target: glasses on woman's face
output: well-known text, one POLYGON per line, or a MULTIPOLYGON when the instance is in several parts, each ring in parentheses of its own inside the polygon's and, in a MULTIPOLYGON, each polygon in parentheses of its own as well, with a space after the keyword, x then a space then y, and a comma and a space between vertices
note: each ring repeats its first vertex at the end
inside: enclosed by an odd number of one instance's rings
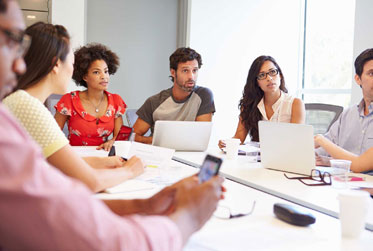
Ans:
POLYGON ((17 46, 17 56, 20 57, 25 55, 31 43, 31 37, 20 30, 14 31, 12 31, 8 29, 0 27, 0 31, 6 36, 8 40, 7 43, 9 47, 9 48, 13 48, 17 46))
POLYGON ((317 169, 313 169, 311 170, 311 174, 310 176, 296 177, 288 177, 284 172, 284 176, 288 179, 296 179, 300 181, 302 183, 308 186, 314 186, 331 185, 332 183, 331 178, 331 174, 327 172, 322 173, 318 170, 317 169), (317 181, 317 183, 312 182, 314 183, 305 182, 305 180, 308 180, 317 181))
POLYGON ((258 74, 257 79, 258 80, 263 80, 267 78, 267 74, 268 75, 272 77, 276 76, 276 74, 277 76, 279 72, 278 69, 273 69, 269 71, 265 73, 266 72, 262 72, 258 74))
POLYGON ((214 216, 218 218, 227 220, 230 219, 237 218, 250 215, 253 213, 255 207, 256 201, 255 202, 254 200, 251 208, 249 212, 245 212, 233 214, 232 213, 230 208, 225 206, 219 205, 215 212, 214 211, 214 216))

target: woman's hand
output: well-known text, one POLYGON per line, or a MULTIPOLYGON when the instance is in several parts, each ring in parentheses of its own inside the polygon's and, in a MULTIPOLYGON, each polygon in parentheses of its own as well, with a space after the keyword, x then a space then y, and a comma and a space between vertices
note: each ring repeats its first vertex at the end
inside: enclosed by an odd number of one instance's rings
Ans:
POLYGON ((105 151, 109 151, 113 145, 115 141, 116 140, 112 139, 110 140, 109 140, 102 144, 96 148, 97 150, 104 149, 105 151))
POLYGON ((117 156, 106 157, 102 157, 88 156, 90 157, 86 157, 82 158, 93 168, 98 169, 112 168, 116 168, 123 167, 125 164, 126 163, 121 157, 117 156))
POLYGON ((314 146, 316 149, 322 146, 322 142, 324 138, 324 136, 320 134, 318 134, 314 136, 314 146))
POLYGON ((333 159, 330 157, 324 156, 320 156, 316 154, 315 157, 316 166, 331 166, 330 159, 333 159))
POLYGON ((226 147, 226 144, 224 140, 219 140, 219 141, 218 145, 221 150, 223 148, 226 147))
POLYGON ((126 170, 130 172, 130 178, 133 178, 138 176, 144 172, 144 169, 145 165, 141 159, 135 156, 132 156, 126 163, 125 161, 124 167, 126 170))

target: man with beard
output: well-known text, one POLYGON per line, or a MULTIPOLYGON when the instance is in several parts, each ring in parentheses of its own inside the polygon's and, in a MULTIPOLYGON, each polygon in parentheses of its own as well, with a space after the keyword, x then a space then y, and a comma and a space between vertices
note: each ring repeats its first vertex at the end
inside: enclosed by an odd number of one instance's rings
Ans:
POLYGON ((159 93, 147 99, 137 113, 139 117, 134 125, 134 131, 136 135, 135 141, 150 144, 152 143, 152 136, 148 137, 144 136, 150 127, 153 134, 155 121, 159 120, 186 121, 211 121, 215 108, 212 92, 208 88, 196 86, 198 72, 202 64, 201 56, 194 49, 182 47, 177 49, 170 57, 170 77, 174 87, 164 90, 159 93))

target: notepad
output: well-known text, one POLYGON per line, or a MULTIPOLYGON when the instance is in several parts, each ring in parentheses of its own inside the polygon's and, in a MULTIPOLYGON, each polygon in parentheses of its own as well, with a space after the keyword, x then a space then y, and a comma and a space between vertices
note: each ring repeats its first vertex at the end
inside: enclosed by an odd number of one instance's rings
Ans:
POLYGON ((133 179, 134 180, 128 180, 120 184, 113 187, 109 188, 106 189, 105 192, 113 194, 118 193, 123 193, 139 191, 144 190, 149 190, 157 187, 153 184, 145 181, 133 179))

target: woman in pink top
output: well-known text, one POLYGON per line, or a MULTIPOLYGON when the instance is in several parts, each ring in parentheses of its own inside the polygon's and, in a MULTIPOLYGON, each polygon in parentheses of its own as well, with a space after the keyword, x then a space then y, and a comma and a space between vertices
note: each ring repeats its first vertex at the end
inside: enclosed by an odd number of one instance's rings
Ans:
MULTIPOLYGON (((237 138, 244 142, 249 133, 252 141, 259 141, 258 121, 265 120, 276 122, 301 123, 305 123, 305 109, 302 101, 287 94, 284 77, 281 69, 275 60, 270 56, 260 56, 255 59, 250 68, 243 94, 239 104, 240 113, 239 120, 236 132, 233 138, 237 138)), ((219 143, 220 149, 226 145, 221 139, 219 143)))

